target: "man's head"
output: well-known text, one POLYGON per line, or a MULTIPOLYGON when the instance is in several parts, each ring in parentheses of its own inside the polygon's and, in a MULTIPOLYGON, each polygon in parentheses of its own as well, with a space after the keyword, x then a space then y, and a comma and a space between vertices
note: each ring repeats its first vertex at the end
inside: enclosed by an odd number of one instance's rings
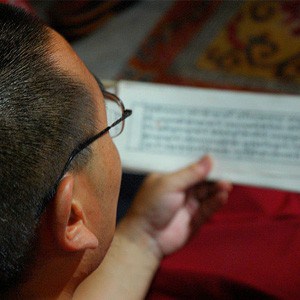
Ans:
POLYGON ((111 240, 114 228, 116 203, 120 181, 120 166, 117 152, 108 134, 104 136, 78 155, 57 187, 54 197, 51 192, 65 165, 72 150, 89 137, 106 127, 106 118, 103 97, 95 80, 64 39, 56 33, 23 12, 0 4, 0 181, 0 285, 4 291, 5 286, 14 286, 24 275, 24 271, 35 272, 29 267, 40 262, 33 262, 33 253, 46 252, 52 254, 56 260, 63 257, 67 264, 66 254, 78 253, 84 258, 86 270, 77 271, 87 273, 93 270, 103 257, 111 240), (53 197, 48 205, 44 205, 49 195, 53 197))

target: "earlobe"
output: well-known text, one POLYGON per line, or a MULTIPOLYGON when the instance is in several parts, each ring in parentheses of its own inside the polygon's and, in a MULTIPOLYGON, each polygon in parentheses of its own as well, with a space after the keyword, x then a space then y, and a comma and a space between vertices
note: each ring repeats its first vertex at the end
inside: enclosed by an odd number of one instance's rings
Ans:
POLYGON ((88 249, 93 249, 97 247, 98 245, 98 240, 94 234, 85 226, 84 222, 80 219, 78 219, 75 223, 71 224, 70 223, 67 227, 65 239, 65 249, 69 251, 78 251, 88 249))
POLYGON ((94 233, 87 227, 84 211, 80 204, 80 199, 75 200, 74 189, 74 176, 72 175, 65 176, 60 183, 54 199, 54 233, 61 248, 66 251, 80 251, 88 249, 95 249, 98 245, 98 240, 94 233))

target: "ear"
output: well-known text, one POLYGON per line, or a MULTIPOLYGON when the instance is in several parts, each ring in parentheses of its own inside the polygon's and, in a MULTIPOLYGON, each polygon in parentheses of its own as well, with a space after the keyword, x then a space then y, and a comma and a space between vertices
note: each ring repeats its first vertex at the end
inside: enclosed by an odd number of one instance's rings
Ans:
POLYGON ((80 251, 88 249, 95 249, 98 245, 98 240, 94 233, 86 226, 86 221, 84 212, 80 202, 75 200, 74 189, 74 176, 71 174, 64 177, 61 181, 59 185, 53 202, 54 206, 53 213, 54 234, 59 244, 63 250, 72 252, 76 251, 80 251))

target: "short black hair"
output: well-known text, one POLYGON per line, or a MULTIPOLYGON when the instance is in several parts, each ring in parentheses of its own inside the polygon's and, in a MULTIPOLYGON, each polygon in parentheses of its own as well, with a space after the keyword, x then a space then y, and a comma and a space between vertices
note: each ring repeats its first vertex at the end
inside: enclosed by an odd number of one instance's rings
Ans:
MULTIPOLYGON (((95 112, 92 97, 82 83, 72 77, 61 70, 50 61, 50 36, 49 29, 35 18, 21 10, 7 5, 0 4, 0 292, 17 285, 24 275, 32 256, 36 238, 36 233, 41 216, 41 207, 45 197, 58 178, 72 150, 81 142, 94 133, 95 112)), ((84 153, 76 159, 75 168, 81 168, 88 162, 88 155, 84 153)))

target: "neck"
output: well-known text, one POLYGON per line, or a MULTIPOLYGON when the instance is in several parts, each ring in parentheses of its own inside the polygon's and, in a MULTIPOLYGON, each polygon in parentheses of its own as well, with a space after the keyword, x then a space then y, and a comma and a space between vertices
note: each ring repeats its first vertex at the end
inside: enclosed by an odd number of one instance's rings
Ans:
POLYGON ((35 252, 34 260, 18 288, 11 291, 9 299, 65 299, 71 299, 74 292, 79 283, 84 279, 85 275, 83 271, 86 253, 82 252, 68 252, 64 251, 58 246, 57 242, 53 236, 52 231, 43 219, 40 224, 38 236, 39 236, 38 246, 35 252))
POLYGON ((24 281, 20 284, 18 289, 14 289, 11 293, 11 297, 9 298, 16 299, 20 298, 25 299, 71 299, 76 288, 83 279, 84 275, 80 270, 84 254, 76 254, 66 257, 63 255, 54 255, 48 252, 43 255, 38 257, 24 281))

